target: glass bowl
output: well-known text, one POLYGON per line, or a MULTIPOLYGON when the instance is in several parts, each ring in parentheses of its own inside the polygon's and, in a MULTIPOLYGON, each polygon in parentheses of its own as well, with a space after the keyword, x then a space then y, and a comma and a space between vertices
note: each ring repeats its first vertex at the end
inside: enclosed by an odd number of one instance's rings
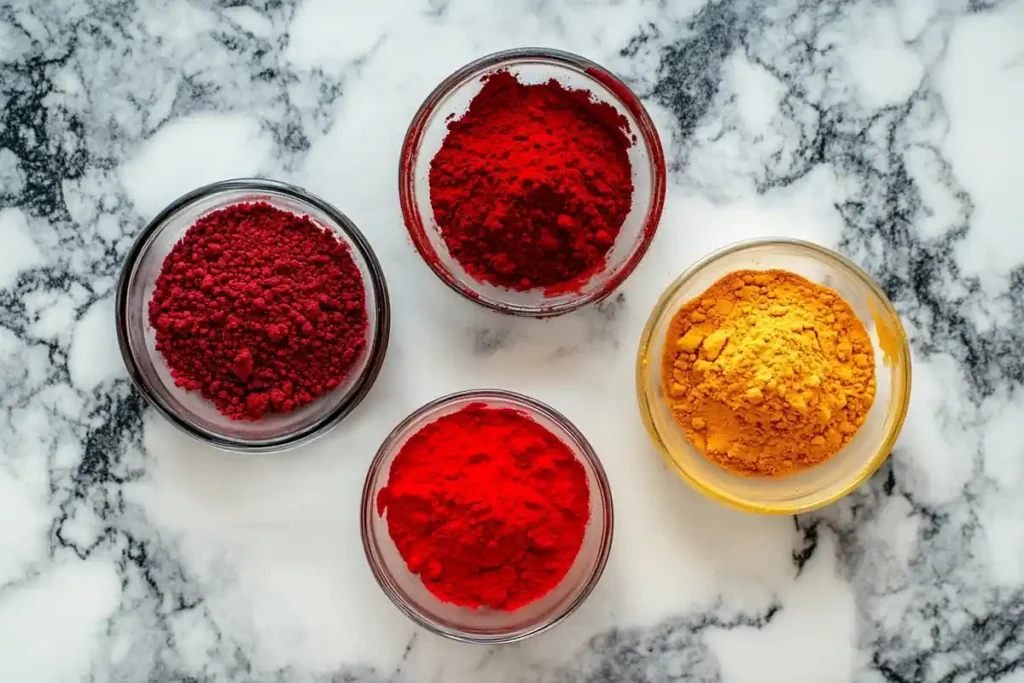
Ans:
POLYGON ((907 338, 895 309, 880 287, 860 268, 841 255, 815 244, 791 239, 771 238, 741 242, 712 253, 690 268, 666 289, 651 313, 640 342, 636 372, 637 393, 643 420, 658 450, 683 479, 709 497, 743 510, 765 514, 794 514, 822 507, 849 493, 867 479, 887 458, 898 436, 907 413, 911 383, 911 357, 907 338), (679 308, 729 272, 745 269, 762 270, 775 268, 789 270, 839 292, 864 324, 874 348, 876 367, 876 396, 865 422, 851 441, 828 461, 792 475, 778 478, 739 476, 719 467, 694 448, 673 419, 661 389, 661 361, 668 325, 679 308))
POLYGON ((415 411, 395 428, 381 446, 371 464, 363 489, 361 519, 362 541, 370 567, 379 585, 396 606, 410 618, 433 633, 458 641, 491 644, 517 641, 547 630, 568 616, 587 598, 599 580, 607 561, 612 541, 613 511, 611 492, 604 469, 587 440, 564 416, 539 401, 508 391, 484 389, 456 393, 434 400, 415 411), (388 483, 392 462, 406 442, 422 428, 442 416, 456 412, 472 403, 482 403, 490 407, 514 409, 528 415, 563 441, 584 467, 591 496, 591 514, 580 550, 568 573, 551 593, 512 612, 489 609, 473 609, 442 602, 425 587, 418 576, 409 571, 388 531, 386 518, 377 514, 375 502, 378 494, 388 483))
POLYGON ((390 328, 390 307, 384 274, 366 239, 349 219, 331 205, 297 187, 278 182, 259 179, 237 179, 214 183, 193 191, 177 199, 150 222, 136 240, 123 267, 116 291, 116 325, 121 354, 132 379, 147 400, 176 427, 204 442, 222 449, 247 452, 283 450, 311 440, 329 430, 350 412, 365 396, 379 373, 386 352, 390 328), (328 228, 348 246, 364 282, 368 322, 367 345, 344 382, 312 403, 285 414, 272 413, 257 422, 231 420, 220 413, 213 404, 196 392, 187 392, 175 386, 162 355, 155 348, 155 333, 148 320, 147 310, 161 266, 173 246, 201 216, 235 203, 261 201, 288 212, 308 215, 316 224, 328 228))
POLYGON ((468 64, 449 76, 429 95, 416 114, 405 136, 399 168, 399 192, 404 221, 415 247, 432 270, 446 285, 468 298, 503 313, 537 317, 560 315, 607 297, 625 280, 645 253, 658 226, 664 202, 666 175, 663 151, 656 128, 637 96, 609 71, 582 57, 559 50, 524 48, 495 53, 468 64), (482 86, 481 77, 505 69, 526 83, 538 83, 553 79, 570 88, 590 91, 598 101, 609 103, 627 119, 630 136, 637 140, 628 150, 634 188, 632 207, 601 270, 575 290, 547 296, 542 288, 520 292, 481 282, 470 276, 450 254, 436 224, 430 202, 429 175, 430 163, 446 136, 448 119, 461 116, 482 86))

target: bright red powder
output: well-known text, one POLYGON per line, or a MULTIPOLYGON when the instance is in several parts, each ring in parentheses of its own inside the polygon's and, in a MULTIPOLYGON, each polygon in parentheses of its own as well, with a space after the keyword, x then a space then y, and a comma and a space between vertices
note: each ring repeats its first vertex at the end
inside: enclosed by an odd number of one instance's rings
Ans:
POLYGON ((482 281, 512 289, 555 288, 561 291, 575 282, 583 283, 601 268, 631 207, 633 184, 627 151, 631 144, 626 119, 611 105, 593 100, 589 92, 568 89, 555 81, 525 86, 506 70, 489 76, 462 118, 448 123, 448 133, 430 165, 430 196, 435 219, 449 251, 470 275, 482 281))
POLYGON ((286 413, 310 402, 339 385, 357 360, 366 343, 368 325, 363 282, 347 246, 308 217, 291 214, 264 203, 236 204, 201 217, 166 256, 149 305, 149 321, 156 333, 156 347, 163 356, 178 387, 199 392, 229 418, 256 421, 269 412, 286 413))
POLYGON ((442 601, 475 608, 484 606, 510 611, 536 600, 553 590, 570 569, 581 547, 590 512, 589 491, 584 467, 562 441, 528 416, 517 411, 472 404, 457 412, 442 417, 427 425, 406 442, 391 465, 388 484, 377 496, 378 513, 386 516, 389 532, 411 572, 418 574, 428 589, 442 601))

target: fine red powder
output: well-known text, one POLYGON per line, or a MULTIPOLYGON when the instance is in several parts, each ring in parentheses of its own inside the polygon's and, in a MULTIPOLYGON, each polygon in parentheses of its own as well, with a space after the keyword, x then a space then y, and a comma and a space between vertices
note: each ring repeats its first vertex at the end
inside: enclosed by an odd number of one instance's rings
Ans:
POLYGON ((308 217, 288 213, 264 203, 242 203, 202 216, 172 249, 162 266, 149 307, 149 322, 155 330, 157 350, 163 355, 177 387, 199 392, 229 418, 257 421, 269 412, 285 413, 304 405, 340 385, 365 348, 368 325, 363 282, 347 246, 308 217))
POLYGON ((452 255, 473 278, 495 285, 521 291, 536 288, 570 289, 575 282, 583 283, 601 268, 631 207, 633 188, 628 150, 631 144, 626 119, 611 105, 593 100, 587 91, 568 89, 555 81, 527 85, 505 70, 489 76, 464 115, 448 124, 448 134, 431 162, 429 178, 431 204, 440 233, 452 255))
POLYGON ((473 404, 428 424, 406 442, 391 465, 388 484, 377 496, 378 514, 386 516, 389 532, 406 564, 440 600, 468 607, 487 607, 510 611, 534 601, 553 590, 570 568, 581 547, 590 512, 589 491, 584 467, 562 441, 528 416, 517 411, 473 404))

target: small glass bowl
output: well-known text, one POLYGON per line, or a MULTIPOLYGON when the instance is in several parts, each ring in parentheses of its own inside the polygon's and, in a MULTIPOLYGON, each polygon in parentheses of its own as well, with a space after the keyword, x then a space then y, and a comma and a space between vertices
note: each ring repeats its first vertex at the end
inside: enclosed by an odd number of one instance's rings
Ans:
POLYGON ((347 415, 365 396, 379 373, 387 349, 390 327, 390 306, 384 274, 367 240, 347 217, 329 204, 299 188, 279 182, 259 179, 236 179, 214 183, 195 190, 174 201, 146 226, 129 252, 116 290, 116 323, 120 351, 131 378, 149 402, 175 426, 203 442, 226 450, 252 452, 279 451, 298 445, 325 433, 347 415), (148 322, 148 307, 161 266, 173 246, 202 215, 242 202, 265 202, 281 210, 310 217, 318 225, 329 228, 348 247, 364 283, 368 321, 367 346, 344 382, 325 396, 288 414, 271 414, 256 422, 231 420, 220 413, 212 403, 196 392, 187 392, 175 386, 162 355, 155 348, 155 332, 148 322))
POLYGON ((363 545, 371 569, 379 585, 396 606, 415 622, 432 632, 457 641, 486 644, 507 643, 524 639, 553 627, 579 607, 595 587, 606 565, 612 541, 613 511, 611 492, 605 472, 596 454, 581 432, 562 415, 539 401, 509 391, 481 389, 456 393, 434 400, 415 411, 397 426, 382 444, 370 466, 362 494, 361 528, 363 545), (551 593, 512 612, 489 609, 473 609, 442 602, 425 587, 418 576, 410 572, 389 534, 386 518, 376 513, 376 498, 389 479, 392 462, 407 441, 429 423, 474 403, 483 403, 489 407, 514 409, 528 415, 563 441, 584 467, 591 496, 591 514, 580 550, 568 573, 551 593))
POLYGON ((764 514, 794 514, 820 508, 849 493, 871 476, 888 456, 902 428, 909 404, 911 381, 911 361, 908 341, 895 308, 878 285, 860 268, 841 255, 815 244, 791 239, 773 238, 741 242, 712 253, 690 268, 666 289, 651 313, 640 342, 636 373, 637 393, 643 420, 658 450, 683 479, 709 497, 739 509, 764 514), (661 388, 661 362, 667 330, 673 316, 683 304, 696 297, 727 273, 745 269, 786 269, 839 292, 864 324, 874 348, 876 365, 876 397, 865 422, 850 443, 824 463, 789 476, 778 478, 738 476, 717 465, 694 448, 672 417, 661 388))
POLYGON ((503 313, 535 317, 560 315, 605 298, 615 290, 635 268, 653 239, 663 208, 666 177, 664 156, 657 130, 640 101, 630 89, 607 70, 582 57, 562 51, 538 48, 522 48, 491 54, 466 65, 445 79, 428 97, 413 118, 404 140, 399 170, 399 194, 404 220, 412 241, 424 260, 444 283, 467 298, 503 313), (553 79, 570 88, 590 91, 597 101, 609 103, 626 118, 634 143, 628 150, 634 186, 632 207, 607 258, 605 267, 579 288, 548 297, 542 288, 521 292, 477 281, 452 257, 436 225, 430 201, 429 166, 446 136, 448 120, 462 116, 482 86, 482 76, 506 69, 526 83, 538 83, 553 79))

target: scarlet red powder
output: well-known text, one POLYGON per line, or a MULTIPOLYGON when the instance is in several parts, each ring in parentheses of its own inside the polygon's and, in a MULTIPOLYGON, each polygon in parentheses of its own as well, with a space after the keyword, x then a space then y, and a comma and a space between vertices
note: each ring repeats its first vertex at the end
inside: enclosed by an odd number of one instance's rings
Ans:
POLYGON ((201 393, 229 418, 256 421, 269 412, 286 413, 308 403, 341 384, 366 345, 368 324, 363 280, 347 246, 308 217, 285 212, 265 203, 241 203, 202 216, 172 249, 162 266, 149 307, 149 322, 155 330, 157 350, 163 355, 177 387, 201 393))
POLYGON ((553 288, 561 292, 575 282, 582 283, 601 268, 631 207, 633 188, 628 150, 631 144, 627 121, 611 104, 595 101, 587 91, 569 89, 554 81, 526 86, 505 70, 489 76, 464 115, 448 124, 448 134, 431 162, 429 178, 431 205, 441 234, 452 256, 477 280, 512 289, 553 288))
POLYGON ((511 611, 536 600, 553 590, 570 569, 581 547, 590 514, 589 491, 584 467, 562 441, 527 415, 517 411, 473 404, 428 424, 407 441, 391 464, 388 484, 377 496, 377 510, 386 517, 389 533, 411 572, 418 574, 428 589, 442 601, 475 608, 484 606, 511 611))

